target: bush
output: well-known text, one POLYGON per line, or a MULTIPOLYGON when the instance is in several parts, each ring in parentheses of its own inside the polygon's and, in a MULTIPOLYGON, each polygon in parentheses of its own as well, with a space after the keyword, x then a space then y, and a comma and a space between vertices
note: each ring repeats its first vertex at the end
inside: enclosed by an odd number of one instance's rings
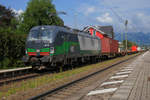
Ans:
POLYGON ((6 31, 4 32, 0 32, 0 69, 3 68, 8 68, 21 66, 22 68, 23 64, 21 61, 22 56, 25 54, 25 47, 26 35, 12 34, 9 33, 8 35, 6 31))

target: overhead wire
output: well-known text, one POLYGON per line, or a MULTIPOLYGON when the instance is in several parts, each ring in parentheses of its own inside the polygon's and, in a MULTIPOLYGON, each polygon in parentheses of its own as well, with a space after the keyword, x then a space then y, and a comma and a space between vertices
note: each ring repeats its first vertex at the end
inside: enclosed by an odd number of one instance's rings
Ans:
MULTIPOLYGON (((80 16, 85 14, 78 12, 77 13, 74 9, 70 8, 68 9, 74 12, 72 12, 73 14, 70 13, 69 15, 67 12, 67 16, 71 16, 69 17, 73 18, 73 24, 74 28, 80 28, 78 27, 79 25, 78 21, 79 22, 80 22, 80 26, 84 27, 84 24, 87 25, 88 25, 88 24, 87 20, 83 25, 81 22, 83 22, 83 20, 81 20, 80 16), (79 16, 79 17, 78 18, 78 16, 79 16)), ((93 20, 89 18, 88 17, 88 21, 95 21, 93 20)))
MULTIPOLYGON (((124 22, 127 21, 122 17, 111 7, 108 8, 114 13, 114 14, 118 19, 120 23, 125 24, 124 22)), ((138 31, 136 27, 133 23, 129 22, 128 24, 128 28, 131 29, 132 29, 136 32, 138 32, 138 31)), ((105 4, 106 2, 108 6, 109 5, 106 0, 105 1, 105 4)), ((133 40, 133 38, 132 41, 134 42, 136 42, 138 40, 134 41, 133 40)), ((109 2, 111 2, 110 0, 109 2)), ((103 1, 104 1, 105 0, 103 0, 103 1)))
MULTIPOLYGON (((84 21, 79 18, 81 17, 77 17, 78 16, 82 16, 81 15, 85 16, 85 17, 88 21, 87 23, 87 21, 85 22, 87 26, 88 25, 89 20, 90 21, 93 23, 94 21, 95 24, 93 25, 99 25, 99 22, 92 18, 84 15, 83 13, 79 12, 78 12, 75 10, 71 8, 68 9, 72 11, 73 11, 74 15, 76 12, 77 15, 76 14, 76 21, 79 21, 80 23, 80 26, 84 27, 85 24, 81 24, 82 21, 84 21)), ((124 25, 126 20, 124 19, 126 18, 124 18, 117 12, 111 7, 109 5, 107 2, 108 1, 104 2, 108 4, 106 5, 110 7, 106 7, 111 10, 111 11, 116 17, 119 22, 120 25, 117 25, 121 28, 119 29, 122 29, 121 26, 122 25, 124 25)), ((136 27, 133 23, 129 22, 129 24, 128 28, 131 29, 132 29, 136 32, 138 32, 136 27)), ((79 23, 76 22, 76 25, 75 25, 77 29, 78 27, 79 29, 78 25, 79 23)), ((121 30, 121 34, 123 34, 123 30, 121 30)), ((120 35, 119 34, 117 35, 116 36, 116 37, 120 35)), ((137 41, 132 41, 135 42, 137 41)), ((73 23, 75 24, 75 22, 73 23)))

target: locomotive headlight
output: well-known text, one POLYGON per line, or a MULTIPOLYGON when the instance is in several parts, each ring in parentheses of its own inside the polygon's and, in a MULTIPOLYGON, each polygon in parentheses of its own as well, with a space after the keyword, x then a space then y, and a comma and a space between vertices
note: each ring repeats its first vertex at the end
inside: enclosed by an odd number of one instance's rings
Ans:
POLYGON ((27 50, 25 50, 25 54, 27 54, 27 50))
POLYGON ((40 52, 39 48, 38 50, 37 48, 36 52, 40 52))
POLYGON ((53 54, 54 52, 54 47, 51 47, 50 49, 50 53, 53 54))

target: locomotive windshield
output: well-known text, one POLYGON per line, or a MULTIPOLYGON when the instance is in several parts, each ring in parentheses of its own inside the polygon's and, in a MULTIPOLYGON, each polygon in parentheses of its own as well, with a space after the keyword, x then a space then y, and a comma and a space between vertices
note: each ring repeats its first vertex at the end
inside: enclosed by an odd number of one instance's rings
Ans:
POLYGON ((44 27, 36 29, 30 31, 28 38, 28 40, 32 41, 37 40, 45 40, 52 41, 53 33, 54 35, 54 30, 53 29, 43 28, 44 27))

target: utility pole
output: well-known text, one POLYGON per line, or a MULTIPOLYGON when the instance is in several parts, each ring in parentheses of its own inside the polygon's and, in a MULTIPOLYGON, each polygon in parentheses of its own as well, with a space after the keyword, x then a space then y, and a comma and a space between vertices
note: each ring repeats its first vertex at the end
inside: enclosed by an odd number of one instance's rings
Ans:
POLYGON ((123 31, 121 31, 121 48, 123 49, 124 48, 123 41, 123 31))
POLYGON ((121 33, 121 41, 123 44, 123 30, 121 33))
POLYGON ((77 28, 77 13, 75 13, 74 16, 74 28, 78 29, 77 28))
POLYGON ((128 49, 127 44, 128 46, 127 41, 127 28, 128 20, 126 20, 125 23, 125 34, 126 46, 126 53, 128 49))

